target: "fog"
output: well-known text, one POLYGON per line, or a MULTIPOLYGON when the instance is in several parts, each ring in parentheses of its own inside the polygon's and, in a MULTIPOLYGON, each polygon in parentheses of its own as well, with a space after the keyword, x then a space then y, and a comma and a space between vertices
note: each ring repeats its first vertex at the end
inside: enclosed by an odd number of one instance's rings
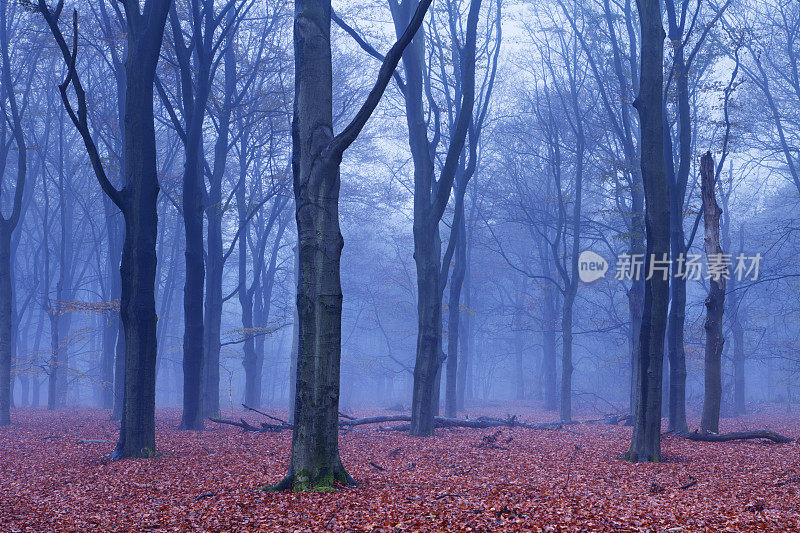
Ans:
MULTIPOLYGON (((414 26, 417 1, 333 2, 147 0, 146 2, 2 2, 0 103, 0 425, 15 422, 28 409, 72 410, 89 406, 145 431, 154 408, 182 411, 181 428, 214 427, 208 419, 242 411, 242 405, 296 417, 312 407, 318 421, 331 412, 411 415, 411 434, 432 434, 435 414, 455 419, 482 411, 562 422, 637 413, 637 372, 661 381, 657 407, 672 431, 688 432, 687 416, 694 421, 716 398, 717 421, 774 405, 787 412, 798 408, 798 197, 800 182, 800 4, 781 0, 664 1, 662 62, 641 49, 649 37, 643 35, 635 2, 611 1, 440 0, 420 11, 421 31, 402 43, 406 26, 414 26), (643 156, 646 67, 663 63, 653 108, 661 123, 665 182, 650 182, 648 158, 643 156), (711 227, 702 196, 701 156, 709 152, 711 189, 722 213, 711 227), (627 270, 632 256, 660 258, 669 251, 671 270, 627 270), (715 289, 723 296, 721 325, 708 315, 715 289), (663 302, 662 342, 658 340, 658 302, 663 302), (722 256, 709 257, 715 231, 722 256), (329 59, 323 29, 332 24, 329 59), (689 257, 700 271, 684 271, 689 257)), ((124 424, 116 455, 136 455, 124 424)))

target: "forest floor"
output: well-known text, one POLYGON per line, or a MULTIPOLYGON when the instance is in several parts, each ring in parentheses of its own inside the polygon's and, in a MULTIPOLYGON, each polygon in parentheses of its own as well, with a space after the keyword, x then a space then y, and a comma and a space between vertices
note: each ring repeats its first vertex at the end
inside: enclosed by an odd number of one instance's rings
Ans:
MULTIPOLYGON (((157 458, 111 462, 106 459, 113 449, 119 425, 108 420, 108 411, 90 410, 71 411, 15 410, 13 426, 0 428, 0 531, 191 530, 336 531, 800 531, 800 444, 777 445, 756 441, 721 443, 694 442, 670 436, 663 437, 663 462, 659 464, 631 464, 622 460, 632 429, 588 422, 563 430, 501 429, 493 448, 488 444, 498 429, 444 429, 427 439, 361 427, 340 436, 343 464, 361 485, 330 492, 304 493, 274 493, 260 489, 281 480, 287 467, 291 433, 273 434, 244 433, 209 422, 207 432, 178 431, 179 411, 160 410, 157 422, 157 458)), ((723 421, 723 431, 770 428, 794 438, 800 437, 800 416, 761 413, 723 421)), ((520 411, 520 419, 535 421, 553 419, 545 413, 520 411)), ((255 423, 264 420, 256 414, 226 413, 255 423)))

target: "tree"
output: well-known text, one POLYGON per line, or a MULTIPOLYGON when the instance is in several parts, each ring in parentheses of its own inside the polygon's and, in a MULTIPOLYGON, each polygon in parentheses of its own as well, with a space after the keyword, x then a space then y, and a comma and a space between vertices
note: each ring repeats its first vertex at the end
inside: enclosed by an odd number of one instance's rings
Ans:
MULTIPOLYGON (((0 95, 4 117, 10 125, 14 144, 17 149, 17 158, 16 179, 11 210, 7 217, 0 212, 0 426, 10 424, 12 351, 13 325, 12 307, 13 295, 11 243, 13 233, 19 223, 22 211, 22 203, 27 174, 27 149, 23 133, 21 112, 17 100, 11 74, 11 58, 9 32, 8 2, 3 2, 0 6, 0 53, 2 61, 0 76, 2 84, 0 95)), ((0 195, 7 190, 4 183, 6 162, 10 143, 6 144, 4 137, 0 155, 0 195)), ((5 137, 5 122, 2 127, 5 137)))
MULTIPOLYGON (((458 384, 459 364, 466 364, 466 361, 459 363, 460 324, 462 320, 461 295, 468 268, 467 214, 465 208, 465 197, 468 186, 477 169, 479 146, 495 83, 498 61, 502 40, 502 2, 498 0, 494 18, 494 48, 490 53, 488 44, 492 37, 491 31, 486 34, 486 56, 487 66, 477 103, 474 107, 474 116, 469 126, 468 137, 468 147, 464 156, 460 158, 454 181, 455 202, 453 219, 448 246, 445 252, 440 271, 440 291, 444 292, 451 260, 454 266, 450 282, 448 308, 448 344, 446 368, 445 416, 455 417, 459 406, 458 400, 459 390, 458 384)), ((457 60, 463 65, 462 57, 466 50, 466 46, 459 46, 460 39, 453 39, 454 53, 457 60)), ((455 28, 458 12, 454 4, 447 10, 451 29, 455 28)), ((454 111, 451 106, 449 110, 451 124, 455 123, 454 111)), ((465 80, 457 80, 455 84, 459 89, 465 80)), ((472 211, 474 212, 475 198, 473 193, 472 211)), ((478 62, 477 54, 472 60, 478 62)), ((445 87, 449 94, 449 83, 445 87)), ((519 379, 524 379, 521 373, 519 379)))
MULTIPOLYGON (((677 170, 673 153, 672 127, 666 112, 667 107, 665 99, 664 142, 666 171, 668 179, 670 212, 670 243, 672 258, 677 258, 686 254, 691 245, 691 239, 687 244, 683 224, 687 189, 692 160, 692 119, 690 85, 691 69, 695 68, 694 62, 706 39, 709 32, 732 0, 728 0, 716 12, 715 17, 706 25, 692 48, 686 49, 695 25, 696 13, 690 25, 686 16, 690 0, 681 0, 680 10, 676 10, 676 0, 665 0, 669 39, 673 46, 672 66, 666 87, 668 93, 673 82, 677 101, 677 170)), ((686 315, 686 279, 673 270, 670 286, 670 301, 667 336, 669 368, 669 427, 671 431, 687 432, 685 400, 687 373, 684 334, 686 315)), ((679 269, 679 262, 673 262, 673 269, 679 269)), ((697 12, 701 8, 698 1, 697 12)))
POLYGON ((295 7, 294 30, 295 64, 295 97, 292 127, 293 150, 292 155, 296 217, 299 246, 299 280, 297 286, 297 305, 299 324, 296 394, 290 466, 288 474, 275 488, 280 490, 292 487, 296 489, 330 485, 335 482, 350 483, 354 482, 342 465, 338 450, 339 377, 341 348, 342 295, 340 277, 340 261, 343 239, 339 229, 338 200, 340 181, 339 169, 344 152, 354 142, 378 104, 405 49, 418 31, 431 0, 423 0, 400 38, 386 55, 375 83, 363 105, 348 126, 338 136, 333 134, 333 77, 330 30, 331 22, 331 0, 300 0, 295 7))
POLYGON ((78 11, 73 12, 73 45, 70 49, 57 23, 64 7, 61 0, 53 11, 46 5, 45 0, 39 0, 35 8, 44 17, 68 68, 67 78, 59 87, 64 106, 84 142, 94 171, 103 190, 124 215, 125 233, 122 256, 121 273, 122 284, 120 310, 125 333, 125 362, 124 397, 120 436, 112 458, 147 457, 155 453, 155 374, 157 357, 155 294, 158 183, 153 105, 153 86, 170 0, 147 0, 142 4, 129 0, 123 3, 126 21, 127 58, 125 64, 125 186, 119 191, 109 181, 88 124, 85 92, 76 71, 78 47, 78 11), (71 84, 74 90, 78 106, 76 111, 69 99, 67 90, 71 84))
MULTIPOLYGON (((647 262, 666 260, 669 256, 669 230, 670 214, 667 201, 668 193, 663 143, 663 66, 665 33, 662 24, 660 0, 636 0, 639 13, 641 42, 640 91, 634 103, 640 118, 641 167, 645 197, 646 257, 647 262)), ((630 449, 625 456, 631 461, 661 461, 661 397, 663 360, 668 298, 668 281, 666 276, 655 275, 645 281, 644 309, 639 337, 634 426, 630 449)))
MULTIPOLYGON (((450 142, 438 182, 434 175, 435 151, 440 139, 438 121, 433 142, 428 140, 428 125, 424 117, 423 87, 430 96, 424 32, 419 34, 402 55, 406 81, 401 86, 404 97, 411 155, 414 163, 414 258, 417 269, 417 342, 412 403, 411 433, 418 436, 428 436, 433 434, 435 416, 438 411, 440 374, 443 357, 441 342, 441 294, 440 286, 441 244, 439 225, 448 202, 470 124, 472 120, 475 96, 475 63, 477 27, 480 10, 480 0, 472 0, 469 7, 461 66, 462 94, 455 121, 450 132, 450 142)), ((412 19, 417 0, 390 1, 396 33, 400 35, 412 19)))
POLYGON ((721 210, 716 200, 715 189, 716 185, 714 163, 711 153, 707 152, 701 160, 702 199, 703 203, 705 239, 704 246, 709 266, 716 268, 724 267, 725 271, 715 270, 711 272, 709 293, 705 303, 707 310, 705 325, 706 332, 704 378, 704 398, 701 422, 701 429, 705 432, 719 433, 719 419, 722 390, 722 377, 721 358, 724 342, 722 331, 727 267, 720 244, 720 222, 721 210))

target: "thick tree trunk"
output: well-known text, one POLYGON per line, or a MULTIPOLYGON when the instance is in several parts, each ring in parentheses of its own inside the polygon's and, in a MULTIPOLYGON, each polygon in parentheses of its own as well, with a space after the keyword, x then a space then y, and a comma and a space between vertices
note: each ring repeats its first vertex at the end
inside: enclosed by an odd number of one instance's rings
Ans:
POLYGON ((418 296, 417 300, 418 328, 412 407, 411 434, 419 436, 428 436, 433 434, 434 426, 433 422, 437 409, 436 380, 440 365, 441 316, 441 302, 439 294, 440 247, 435 245, 438 240, 435 235, 438 231, 438 220, 432 225, 426 221, 418 222, 415 216, 414 229, 414 258, 416 263, 418 296))
POLYGON ((129 47, 126 65, 125 132, 125 144, 126 186, 123 192, 125 206, 124 213, 126 225, 121 268, 121 316, 125 331, 124 396, 120 437, 112 457, 119 458, 152 456, 155 452, 155 386, 157 349, 155 297, 156 250, 158 218, 157 203, 159 190, 156 161, 156 144, 153 114, 153 83, 167 9, 150 4, 157 0, 149 0, 145 9, 151 11, 163 10, 163 14, 146 23, 154 25, 143 35, 128 34, 129 47))
MULTIPOLYGON (((411 434, 419 436, 433 435, 433 420, 438 411, 438 394, 441 371, 441 292, 440 288, 441 246, 439 234, 439 223, 446 207, 463 149, 474 106, 475 80, 475 43, 481 0, 471 0, 466 29, 463 65, 463 96, 457 122, 450 136, 450 144, 439 181, 435 182, 434 169, 422 99, 423 80, 425 69, 425 35, 417 35, 403 53, 403 60, 406 76, 405 93, 406 115, 409 132, 409 143, 414 164, 414 218, 413 222, 414 256, 417 272, 417 298, 418 330, 412 401, 411 434)), ((408 26, 419 3, 415 0, 405 0, 392 4, 392 14, 398 35, 408 26)))
POLYGON ((353 483, 342 464, 338 449, 339 378, 341 350, 342 291, 340 277, 340 262, 343 240, 339 226, 338 204, 340 185, 339 169, 344 151, 357 137, 380 100, 405 48, 419 28, 430 2, 423 2, 406 31, 386 56, 375 84, 353 121, 337 137, 333 135, 332 99, 333 95, 330 29, 331 21, 331 0, 304 0, 295 4, 294 35, 295 59, 295 96, 292 129, 293 149, 292 156, 297 230, 299 245, 299 280, 297 286, 297 307, 299 322, 297 375, 291 459, 288 475, 275 489, 329 486, 336 482, 353 483))
POLYGON ((331 9, 329 0, 305 0, 295 5, 294 45, 295 49, 295 99, 292 129, 294 186, 299 247, 299 280, 297 286, 297 304, 299 324, 297 379, 291 459, 288 476, 276 487, 302 489, 322 485, 353 482, 339 459, 338 440, 339 375, 341 351, 341 331, 342 295, 340 279, 340 260, 343 241, 339 228, 338 201, 340 182, 339 167, 341 155, 328 153, 333 140, 332 105, 332 66, 330 36, 331 9))
MULTIPOLYGON (((197 105, 191 110, 185 147, 185 170, 183 178, 183 215, 185 238, 184 328, 183 343, 183 374, 184 386, 182 419, 180 425, 180 429, 199 430, 203 428, 203 412, 201 405, 203 382, 204 340, 204 312, 205 255, 202 189, 205 185, 201 168, 202 123, 205 107, 205 100, 202 94, 197 94, 197 105)), ((198 84, 201 88, 206 80, 201 79, 198 84)), ((209 271, 212 258, 209 253, 209 271)))
MULTIPOLYGON (((719 433, 719 420, 722 390, 722 378, 721 357, 724 344, 722 329, 727 272, 711 273, 709 294, 705 302, 707 313, 705 323, 706 340, 704 358, 705 363, 704 376, 704 398, 701 422, 701 432, 719 433)), ((707 152, 701 159, 701 175, 704 228, 705 233, 704 246, 709 265, 720 265, 723 252, 720 245, 720 223, 721 210, 716 200, 714 162, 711 153, 707 152)))
MULTIPOLYGON (((659 0, 638 0, 641 37, 641 88, 634 105, 639 114, 641 134, 641 166, 645 194, 646 232, 647 241, 646 259, 651 262, 654 257, 659 260, 669 254, 669 227, 668 190, 664 158, 662 97, 663 83, 664 33, 659 0)), ((626 457, 632 461, 661 461, 661 383, 668 300, 668 281, 655 274, 650 280, 646 280, 642 322, 639 339, 634 426, 631 445, 626 457)))

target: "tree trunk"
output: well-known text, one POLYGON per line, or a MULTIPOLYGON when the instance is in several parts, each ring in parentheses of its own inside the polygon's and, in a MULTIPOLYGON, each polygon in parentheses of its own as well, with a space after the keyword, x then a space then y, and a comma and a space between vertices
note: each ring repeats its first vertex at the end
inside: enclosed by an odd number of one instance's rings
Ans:
MULTIPOLYGON (((214 149, 214 167, 210 178, 209 205, 206 211, 208 222, 208 262, 205 309, 204 376, 204 411, 206 416, 217 416, 220 410, 219 397, 219 371, 221 344, 220 340, 223 305, 222 283, 225 258, 223 251, 222 222, 222 181, 224 177, 229 149, 229 136, 232 108, 236 90, 236 50, 234 29, 236 10, 228 9, 226 15, 226 26, 228 33, 224 55, 224 101, 219 118, 218 135, 214 149)), ((210 83, 208 70, 202 77, 210 83)), ((206 49, 207 60, 211 60, 211 51, 206 49)), ((201 96, 207 100, 209 91, 205 91, 201 96)), ((246 233, 239 237, 246 242, 246 233)))
POLYGON ((457 371, 456 400, 456 407, 457 411, 464 410, 465 406, 467 383, 467 375, 470 363, 472 341, 471 308, 471 291, 469 257, 469 239, 466 240, 468 250, 465 265, 465 277, 463 285, 464 299, 464 304, 468 311, 461 318, 459 334, 460 348, 459 361, 457 371))
MULTIPOLYGON (((543 372, 544 408, 549 411, 555 411, 559 409, 557 382, 557 344, 556 331, 558 319, 558 293, 554 284, 548 283, 544 288, 544 315, 542 323, 543 359, 543 372)), ((539 258, 543 258, 546 277, 551 277, 550 259, 545 249, 540 249, 539 258)))
MULTIPOLYGON (((737 302, 731 326, 733 341, 734 392, 734 412, 739 415, 746 414, 745 375, 744 330, 742 326, 742 310, 737 307, 741 304, 737 302)), ((730 285, 733 286, 735 281, 733 278, 730 285)))
MULTIPOLYGON (((289 417, 290 422, 294 423, 296 396, 297 368, 299 345, 299 319, 297 306, 295 306, 293 318, 292 337, 292 341, 290 357, 289 407, 290 410, 289 417)), ((295 245, 294 250, 294 286, 297 287, 299 282, 299 268, 300 262, 299 249, 299 245, 295 245)))
MULTIPOLYGON (((683 35, 683 23, 679 23, 673 0, 668 0, 666 4, 670 43, 674 43, 673 50, 673 67, 676 92, 678 119, 678 167, 676 172, 673 159, 671 130, 668 119, 663 121, 664 135, 665 162, 668 176, 670 219, 670 241, 672 258, 676 260, 687 251, 683 223, 684 206, 692 156, 691 149, 692 142, 689 79, 690 74, 685 56, 685 43, 689 39, 683 35)), ((684 345, 684 337, 686 302, 686 280, 681 276, 676 276, 674 269, 670 287, 671 295, 668 328, 668 356, 670 365, 669 386, 669 430, 681 433, 687 431, 685 407, 686 373, 686 357, 684 345)), ((673 261, 673 269, 677 268, 678 263, 673 261)))
POLYGON ((455 417, 458 409, 457 388, 459 357, 458 353, 460 332, 459 328, 461 319, 460 304, 461 291, 466 273, 466 232, 463 200, 462 196, 460 216, 456 217, 456 222, 459 226, 455 237, 457 241, 456 245, 454 269, 450 283, 448 322, 448 349, 446 363, 446 378, 445 417, 455 417))
MULTIPOLYGON (((722 327, 724 308, 726 277, 729 276, 727 272, 711 273, 709 294, 705 302, 707 313, 705 323, 706 340, 704 358, 705 363, 704 378, 704 398, 701 422, 701 432, 719 433, 719 420, 722 390, 722 379, 721 358, 724 342, 722 327)), ((704 226, 705 235, 704 246, 709 265, 722 265, 721 260, 723 252, 720 245, 720 223, 721 210, 716 200, 714 162, 711 153, 707 152, 701 159, 701 173, 704 226)))
MULTIPOLYGON (((639 337, 642 320, 644 292, 644 280, 640 278, 631 280, 631 288, 627 291, 629 310, 631 319, 630 352, 630 370, 629 409, 632 414, 635 410, 636 382, 638 371, 638 351, 639 337)), ((641 185, 641 177, 634 181, 632 196, 632 205, 630 255, 645 254, 644 236, 645 236, 642 192, 637 189, 637 185, 641 185)))
MULTIPOLYGON (((123 194, 125 208, 123 212, 126 224, 121 269, 121 316, 125 331, 124 394, 120 436, 112 458, 151 457, 155 452, 155 386, 157 349, 155 297, 156 247, 158 223, 157 204, 159 189, 157 173, 153 104, 153 85, 169 0, 148 0, 144 8, 147 19, 145 27, 128 33, 128 56, 126 61, 125 136, 125 168, 126 184, 123 194)), ((136 24, 145 24, 140 18, 136 24)))
MULTIPOLYGON (((242 183, 236 190, 236 201, 240 230, 242 234, 238 243, 238 295, 242 316, 242 325, 244 337, 243 350, 243 364, 245 375, 244 404, 256 408, 261 407, 261 375, 257 363, 254 337, 251 333, 254 327, 253 314, 253 305, 254 295, 258 290, 258 281, 260 277, 256 267, 261 259, 256 256, 252 259, 254 263, 253 274, 253 288, 248 287, 247 280, 248 265, 247 258, 247 235, 249 231, 248 227, 246 197, 244 187, 242 183)), ((246 143, 243 138, 240 159, 240 179, 244 180, 246 173, 246 143)), ((254 253, 263 255, 263 248, 259 245, 254 253)), ((262 234, 259 239, 266 239, 262 234)))
MULTIPOLYGON (((114 374, 117 337, 120 330, 119 312, 114 311, 108 317, 104 317, 101 364, 101 407, 105 409, 114 409, 114 374)), ((117 301, 120 296, 120 286, 119 269, 121 257, 121 249, 119 245, 120 238, 117 220, 118 212, 108 199, 104 197, 104 203, 106 219, 106 226, 109 244, 105 271, 109 285, 108 297, 112 301, 117 301)))
MULTIPOLYGON (((641 89, 634 103, 640 117, 641 143, 641 167, 645 194, 646 232, 646 259, 650 261, 655 257, 659 260, 669 255, 669 227, 668 190, 664 157, 662 100, 663 84, 664 33, 659 0, 638 0, 641 37, 641 89)), ((632 461, 661 461, 661 384, 668 297, 668 280, 656 275, 645 281, 645 295, 641 329, 639 339, 634 426, 631 445, 626 457, 632 461)))
POLYGON ((338 199, 340 183, 339 160, 325 157, 333 140, 332 107, 332 67, 330 37, 330 0, 305 0, 295 6, 294 44, 295 48, 295 99, 292 129, 294 186, 299 247, 299 279, 297 287, 297 303, 299 326, 296 398, 290 469, 286 479, 278 487, 289 486, 299 489, 352 481, 339 459, 338 442, 339 371, 341 352, 341 329, 342 295, 340 279, 340 260, 343 241, 339 228, 338 199))
POLYGON ((426 221, 418 221, 415 216, 414 231, 414 258, 416 263, 418 296, 417 300, 418 330, 412 402, 412 411, 411 434, 419 436, 428 436, 433 434, 434 427, 433 420, 437 411, 435 387, 440 364, 441 312, 441 302, 439 294, 440 248, 434 234, 438 232, 438 220, 432 225, 426 221))
POLYGON ((378 79, 355 118, 337 137, 333 135, 332 99, 331 0, 305 0, 295 4, 294 35, 295 67, 295 96, 292 129, 293 150, 292 155, 297 230, 299 245, 299 280, 297 286, 297 307, 299 322, 297 375, 291 460, 288 474, 276 489, 329 486, 335 482, 353 483, 339 458, 338 440, 339 381, 341 346, 342 291, 340 277, 340 262, 343 240, 339 226, 338 204, 340 185, 339 169, 344 152, 355 140, 380 101, 404 50, 418 29, 431 1, 423 1, 403 35, 387 54, 379 72, 378 79))
POLYGON ((12 292, 13 286, 11 276, 11 229, 4 218, 0 223, 0 426, 11 424, 10 412, 11 396, 12 322, 12 292))
POLYGON ((559 412, 561 421, 571 421, 571 382, 573 369, 572 358, 572 351, 573 337, 572 333, 573 313, 573 302, 574 296, 567 295, 564 299, 562 310, 561 326, 562 332, 562 371, 560 393, 560 407, 559 412))
MULTIPOLYGON (((684 342, 684 335, 686 300, 686 280, 681 276, 676 276, 674 269, 670 287, 671 292, 667 336, 668 357, 669 363, 669 430, 679 433, 685 433, 688 429, 686 419, 685 402, 686 380, 687 375, 684 342)), ((672 226, 670 232, 672 257, 676 258, 686 254, 685 239, 682 225, 683 213, 683 199, 677 201, 670 197, 670 218, 672 226)))
MULTIPOLYGON (((203 368, 203 409, 205 416, 217 416, 220 410, 220 367, 222 307, 222 282, 224 266, 223 261, 222 226, 222 214, 208 214, 208 268, 206 272, 206 288, 204 333, 205 337, 204 348, 205 354, 203 368)), ((209 196, 211 205, 218 206, 221 202, 221 195, 216 193, 217 186, 212 185, 212 192, 209 196), (218 198, 215 204, 214 198, 218 198)))
MULTIPOLYGON (((439 223, 445 210, 462 153, 474 106, 475 82, 475 43, 481 0, 471 0, 467 23, 463 62, 463 96, 456 124, 450 136, 450 144, 439 181, 435 183, 434 170, 422 100, 423 81, 425 69, 425 39, 423 34, 416 36, 403 54, 406 82, 404 91, 410 150, 414 161, 414 217, 413 224, 414 252, 417 274, 417 299, 418 329, 412 401, 411 434, 418 436, 428 436, 433 434, 435 416, 438 411, 438 392, 441 367, 441 299, 440 282, 441 250, 439 232, 439 223)), ((414 0, 392 3, 392 13, 397 34, 408 26, 418 2, 414 0)))
MULTIPOLYGON (((201 405, 203 382, 204 342, 204 296, 205 270, 204 230, 202 191, 204 184, 201 163, 202 124, 206 102, 199 103, 203 95, 196 95, 197 104, 190 114, 185 150, 185 170, 183 178, 183 216, 185 236, 184 330, 183 341, 183 372, 184 386, 182 419, 180 425, 180 429, 197 430, 203 429, 203 412, 201 405)), ((211 256, 209 252, 209 271, 211 268, 211 256)), ((204 84, 202 78, 198 84, 201 88, 204 84)))
MULTIPOLYGON (((21 217, 23 196, 27 174, 27 147, 24 139, 20 114, 16 100, 11 73, 11 56, 8 29, 7 12, 8 4, 4 2, 0 8, 0 54, 2 58, 2 83, 5 87, 4 95, 8 102, 8 107, 4 106, 5 119, 9 121, 17 151, 17 173, 11 212, 6 219, 0 211, 0 426, 11 424, 10 409, 13 403, 12 372, 13 356, 14 319, 13 308, 14 303, 13 290, 13 260, 11 243, 12 235, 21 217)), ((4 191, 12 189, 4 183, 0 172, 0 201, 4 191)), ((8 152, 4 152, 4 156, 3 167, 8 152)))

